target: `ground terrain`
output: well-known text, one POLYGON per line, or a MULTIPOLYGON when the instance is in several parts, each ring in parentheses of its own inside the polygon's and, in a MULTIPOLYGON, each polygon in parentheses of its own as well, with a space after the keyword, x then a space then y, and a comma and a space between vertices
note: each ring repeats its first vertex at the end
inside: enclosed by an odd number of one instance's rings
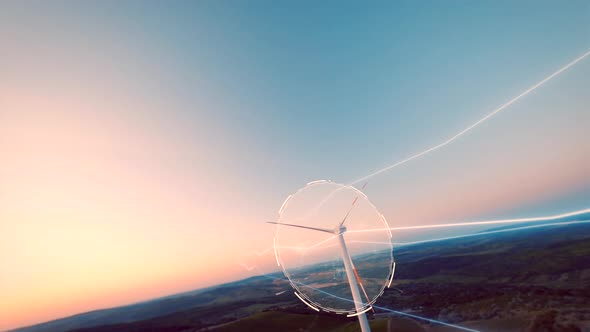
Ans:
MULTIPOLYGON (((550 227, 470 237, 395 248, 396 272, 392 288, 386 290, 375 305, 483 331, 590 331, 590 223, 558 227, 550 227)), ((75 331, 79 332, 134 331, 358 331, 356 320, 340 315, 313 312, 296 298, 281 274, 255 277, 215 287, 124 307, 91 312, 22 329, 20 331, 75 331)), ((370 313, 371 324, 374 331, 452 331, 456 329, 379 310, 370 313)))

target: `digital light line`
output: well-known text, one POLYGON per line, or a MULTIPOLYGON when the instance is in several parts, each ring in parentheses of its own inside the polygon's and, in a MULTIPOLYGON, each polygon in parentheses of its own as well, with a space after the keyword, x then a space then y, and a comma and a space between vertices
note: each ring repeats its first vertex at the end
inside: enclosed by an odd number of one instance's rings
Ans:
MULTIPOLYGON (((422 225, 413 226, 393 227, 389 228, 389 230, 409 230, 420 229, 439 228, 450 227, 473 226, 488 225, 501 224, 514 223, 539 222, 569 217, 590 213, 590 208, 556 215, 538 217, 526 218, 518 218, 506 219, 483 221, 477 221, 457 223, 422 225)), ((363 230, 347 230, 348 233, 372 232, 375 231, 383 231, 388 229, 365 229, 363 230)))
MULTIPOLYGON (((391 165, 381 169, 366 176, 360 178, 350 183, 352 185, 369 179, 372 177, 394 168, 449 144, 458 138, 494 116, 547 82, 573 66, 590 55, 590 50, 589 50, 542 80, 535 84, 507 102, 497 108, 479 120, 443 142, 391 165)), ((409 229, 430 228, 443 227, 464 226, 463 222, 455 224, 433 225, 400 227, 396 228, 390 228, 390 230, 400 230, 409 229)), ((319 209, 338 189, 327 195, 314 210, 319 209)), ((492 221, 488 222, 480 222, 470 223, 470 225, 500 223, 497 221, 492 221)), ((316 181, 308 184, 320 183, 324 181, 316 181)), ((359 230, 358 232, 372 230, 359 230)), ((520 220, 526 222, 529 220, 520 220)))
MULTIPOLYGON (((320 245, 327 242, 336 237, 332 237, 328 239, 321 242, 308 247, 298 246, 277 246, 277 248, 282 249, 289 249, 301 251, 308 251, 314 249, 324 249, 338 246, 338 244, 332 244, 324 246, 318 246, 320 245)), ((389 242, 366 241, 354 240, 350 240, 346 243, 353 244, 357 243, 366 244, 373 244, 390 245, 393 243, 389 242)))
POLYGON ((500 233, 509 232, 519 230, 532 229, 545 227, 558 226, 564 226, 578 224, 590 223, 590 220, 582 220, 584 221, 579 221, 561 222, 545 224, 525 226, 506 229, 500 230, 489 231, 471 234, 447 237, 432 239, 416 241, 399 243, 395 244, 399 247, 432 242, 434 242, 455 239, 465 238, 500 233))
MULTIPOLYGON (((373 307, 381 310, 397 314, 402 316, 406 316, 414 319, 426 321, 430 323, 438 324, 466 331, 475 332, 480 332, 480 331, 453 324, 448 323, 437 320, 403 312, 379 306, 372 305, 373 307)), ((300 283, 296 282, 299 285, 319 292, 332 297, 345 301, 353 303, 355 302, 353 300, 344 298, 320 289, 300 283)), ((263 274, 259 276, 274 280, 279 280, 283 281, 288 282, 289 280, 283 278, 273 277, 266 274, 263 274)))
POLYGON ((350 186, 367 180, 375 176, 392 169, 431 152, 439 149, 449 144, 499 113, 530 93, 579 62, 590 55, 590 50, 567 64, 561 68, 524 91, 492 111, 482 118, 453 136, 442 142, 425 150, 404 159, 351 182, 350 186))
MULTIPOLYGON (((590 223, 590 220, 580 220, 578 221, 560 222, 537 225, 532 225, 499 230, 481 232, 470 234, 461 235, 446 237, 423 240, 407 242, 396 242, 392 243, 394 247, 400 247, 417 244, 441 241, 455 239, 474 237, 484 235, 508 232, 512 231, 556 226, 564 226, 576 224, 590 223)), ((377 244, 384 245, 389 244, 388 242, 370 241, 358 241, 352 240, 347 243, 377 244)), ((291 249, 303 251, 310 250, 312 247, 278 247, 285 249, 291 249)), ((330 246, 315 247, 315 249, 324 249, 336 246, 337 245, 328 245, 330 246)))
MULTIPOLYGON (((532 92, 554 78, 575 65, 590 55, 590 50, 583 54, 498 107, 477 121, 456 134, 433 146, 365 176, 350 182, 349 187, 359 183, 409 162, 420 157, 444 147, 468 133, 532 92)), ((529 218, 518 218, 468 222, 427 225, 392 227, 377 229, 348 230, 347 233, 354 233, 380 231, 393 231, 424 229, 432 229, 450 227, 475 226, 518 223, 524 223, 548 221, 576 216, 590 212, 590 208, 558 215, 529 218)), ((536 228, 556 226, 564 226, 576 224, 590 223, 590 220, 574 220, 516 227, 505 229, 488 231, 477 233, 401 243, 397 243, 396 246, 407 246, 417 244, 464 238, 536 228)), ((374 308, 393 313, 438 324, 456 328, 467 331, 478 331, 472 329, 386 308, 378 306, 373 306, 374 308)), ((315 248, 325 248, 320 246, 336 237, 332 236, 309 247, 278 247, 274 242, 273 246, 276 252, 277 248, 281 248, 301 250, 309 250, 315 248)), ((355 303, 352 300, 340 297, 322 290, 302 284, 300 285, 342 300, 355 303)), ((338 189, 332 192, 320 202, 319 206, 315 210, 319 209, 338 189)), ((314 310, 319 310, 310 305, 295 293, 300 299, 314 310)), ((350 241, 362 243, 383 243, 381 242, 359 241, 350 241)), ((279 211, 279 215, 289 199, 288 197, 279 211)), ((257 255, 269 252, 269 250, 265 250, 257 255)), ((284 278, 270 278, 285 280, 284 278)), ((342 223, 346 220, 347 213, 342 223)), ((253 269, 246 266, 249 270, 253 269)), ((356 202, 356 198, 352 205, 356 202)))
MULTIPOLYGON (((387 308, 373 305, 372 307, 375 308, 393 313, 404 316, 410 317, 415 319, 427 321, 428 322, 442 325, 455 328, 466 331, 475 332, 480 332, 480 331, 453 324, 448 323, 437 320, 419 316, 387 308)), ((354 300, 344 298, 320 289, 315 288, 301 283, 301 286, 312 289, 319 292, 335 298, 349 302, 354 303, 354 300)))
MULTIPOLYGON (((472 234, 424 240, 401 243, 396 244, 399 246, 407 246, 411 245, 455 239, 465 238, 493 234, 511 232, 519 230, 533 229, 538 228, 556 226, 558 227, 570 225, 590 223, 590 220, 578 220, 574 221, 559 222, 537 225, 531 225, 499 230, 489 231, 472 234)), ((402 312, 379 306, 373 305, 374 308, 409 317, 434 323, 456 328, 467 331, 478 331, 476 330, 436 320, 402 312)), ((523 218, 529 220, 533 219, 540 220, 556 219, 561 217, 565 217, 577 215, 590 212, 590 209, 582 210, 549 217, 531 218, 523 218)), ((319 289, 303 284, 297 283, 304 287, 310 288, 330 296, 350 302, 354 302, 352 300, 343 298, 319 289)), ((289 281, 283 278, 277 278, 264 275, 266 277, 287 281, 289 281)), ((358 241, 362 243, 369 243, 369 241, 358 241)), ((248 269, 250 270, 256 269, 256 267, 248 269)))
POLYGON ((326 239, 309 247, 305 248, 307 249, 308 249, 308 250, 316 247, 333 239, 337 238, 337 235, 333 235, 326 239))
MULTIPOLYGON (((440 238, 419 241, 415 241, 402 243, 398 243, 398 246, 407 246, 411 245, 455 239, 465 238, 493 234, 509 232, 520 230, 532 229, 545 227, 558 226, 565 226, 569 225, 590 223, 590 220, 582 220, 578 221, 560 222, 538 225, 533 225, 518 227, 507 229, 490 231, 464 235, 440 238)), ((379 306, 375 305, 371 307, 389 312, 432 323, 439 324, 467 331, 479 332, 479 331, 461 326, 440 321, 407 313, 379 306)), ((312 289, 325 294, 345 301, 352 302, 353 301, 307 285, 295 282, 301 286, 312 289)), ((287 279, 271 277, 264 274, 261 276, 277 280, 289 281, 287 279)), ((318 310, 316 308, 312 307, 314 310, 318 310)), ((367 243, 365 240, 361 242, 367 243)))
MULTIPOLYGON (((560 222, 536 225, 525 226, 499 230, 488 231, 462 235, 446 237, 423 240, 407 242, 402 242, 392 243, 396 247, 402 247, 416 244, 420 244, 434 242, 456 239, 466 238, 492 234, 509 232, 513 231, 531 229, 547 227, 556 226, 558 227, 563 226, 578 224, 590 223, 590 220, 580 220, 578 221, 560 222)), ((349 241, 349 243, 357 243, 380 244, 387 244, 384 242, 362 241, 349 241)), ((330 246, 323 246, 322 249, 332 247, 330 246)))
POLYGON ((477 330, 457 325, 444 322, 437 320, 424 317, 418 316, 412 314, 399 311, 379 306, 373 305, 373 309, 374 308, 382 310, 416 319, 427 321, 431 323, 438 324, 466 331, 476 332, 480 332, 477 330))
MULTIPOLYGON (((563 218, 578 216, 585 214, 590 214, 590 208, 555 215, 526 218, 517 218, 497 220, 468 222, 456 223, 410 226, 388 228, 390 230, 406 230, 450 227, 473 226, 517 223, 540 222, 563 218)), ((327 248, 335 245, 319 247, 321 245, 335 238, 335 235, 308 247, 299 246, 277 246, 277 248, 284 249, 290 249, 304 251, 310 250, 316 248, 327 248)), ((358 233, 389 230, 388 229, 385 228, 381 229, 348 230, 347 233, 358 233)), ((539 227, 561 225, 568 225, 573 223, 564 221, 548 224, 534 225, 534 227, 539 227)), ((378 242, 354 240, 350 240, 349 243, 365 243, 386 244, 386 242, 378 242)), ((461 237, 488 234, 488 232, 482 232, 478 233, 458 236, 457 238, 461 237)), ((393 243, 394 245, 401 246, 416 243, 414 242, 408 242, 404 243, 393 243)), ((526 226, 524 227, 511 228, 510 230, 525 229, 528 227, 532 228, 533 226, 526 226)), ((424 240, 429 242, 440 240, 438 239, 434 239, 432 240, 424 240)), ((574 223, 583 223, 578 221, 577 221, 574 223)), ((494 232, 498 231, 490 231, 494 232)))

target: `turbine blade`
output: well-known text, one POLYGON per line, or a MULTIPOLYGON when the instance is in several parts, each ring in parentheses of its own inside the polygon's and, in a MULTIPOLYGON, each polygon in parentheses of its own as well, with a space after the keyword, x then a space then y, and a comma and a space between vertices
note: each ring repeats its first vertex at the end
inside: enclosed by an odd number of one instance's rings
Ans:
POLYGON ((330 234, 334 234, 335 233, 334 230, 325 229, 313 227, 306 226, 293 224, 289 224, 276 222, 268 222, 266 223, 273 224, 287 226, 301 228, 306 229, 313 230, 330 233, 330 234))
POLYGON ((351 205, 351 206, 347 212, 345 216, 339 225, 339 227, 342 227, 344 224, 350 213, 354 207, 358 199, 358 195, 353 201, 351 205))
POLYGON ((342 227, 348 217, 349 214, 352 209, 352 208, 354 205, 353 205, 348 211, 347 213, 339 225, 339 227, 342 227))
MULTIPOLYGON (((351 205, 351 206, 343 219, 339 225, 339 228, 343 226, 351 211, 355 205, 358 199, 358 196, 356 196, 353 201, 351 205)), ((365 188, 368 182, 365 182, 361 189, 362 190, 365 188)))

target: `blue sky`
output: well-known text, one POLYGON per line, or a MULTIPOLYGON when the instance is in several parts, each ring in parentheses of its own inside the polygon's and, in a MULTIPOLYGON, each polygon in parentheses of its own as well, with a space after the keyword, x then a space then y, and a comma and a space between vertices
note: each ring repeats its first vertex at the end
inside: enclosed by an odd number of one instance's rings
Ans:
MULTIPOLYGON (((151 19, 174 23, 155 34, 167 47, 158 48, 178 61, 178 70, 206 78, 205 91, 224 91, 223 95, 231 99, 233 105, 217 119, 226 123, 249 142, 247 149, 260 152, 252 161, 240 164, 239 168, 261 183, 267 182, 258 175, 262 167, 279 179, 275 193, 281 196, 308 180, 327 178, 342 182, 349 181, 438 142, 466 126, 587 50, 590 44, 589 5, 584 2, 481 2, 459 1, 451 2, 376 2, 368 6, 357 2, 300 3, 296 4, 205 2, 191 8, 159 8, 151 19)), ((508 112, 528 113, 521 115, 505 114, 512 119, 487 125, 491 135, 466 137, 476 148, 478 142, 499 135, 510 137, 529 132, 533 135, 558 118, 569 118, 572 122, 562 123, 560 127, 572 139, 561 142, 564 146, 578 143, 581 154, 586 146, 579 143, 579 135, 589 116, 582 110, 588 99, 579 92, 587 83, 588 63, 584 63, 547 85, 508 112), (533 99, 544 95, 549 108, 533 99), (570 95, 571 107, 557 98, 570 95)), ((564 199, 549 197, 540 207, 532 202, 523 213, 541 213, 578 206, 588 197, 588 190, 578 188, 564 199)), ((405 178, 421 177, 445 155, 443 150, 436 156, 414 162, 421 172, 403 169, 405 178)), ((525 161, 527 157, 525 145, 515 158, 525 161)), ((506 213, 516 213, 519 208, 509 208, 506 213)), ((458 152, 458 158, 473 159, 458 152)), ((387 196, 388 189, 376 195, 387 196)))

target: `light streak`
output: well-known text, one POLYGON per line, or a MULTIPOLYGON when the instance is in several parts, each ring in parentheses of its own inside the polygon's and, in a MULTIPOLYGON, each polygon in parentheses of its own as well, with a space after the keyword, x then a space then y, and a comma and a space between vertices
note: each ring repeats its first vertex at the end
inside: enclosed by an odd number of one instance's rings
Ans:
POLYGON ((280 216, 285 206, 288 202, 291 199, 292 195, 289 195, 283 202, 278 212, 279 214, 280 216))
POLYGON ((311 305, 311 304, 304 300, 302 296, 301 296, 296 292, 293 293, 304 303, 309 307, 314 310, 318 312, 320 311, 319 309, 311 305))
MULTIPOLYGON (((453 141, 494 116, 547 82, 560 74, 590 55, 590 50, 583 54, 555 72, 545 78, 510 100, 497 108, 473 124, 441 143, 384 168, 351 182, 350 185, 353 185, 359 182, 367 180, 372 177, 394 168, 449 144, 453 141)), ((436 225, 414 226, 391 228, 387 230, 404 230, 409 229, 432 228, 445 227, 464 226, 481 225, 508 222, 518 222, 539 221, 542 219, 530 220, 523 219, 499 221, 460 223, 436 225)), ((319 209, 333 194, 341 189, 341 187, 328 194, 313 211, 319 209)), ((309 182, 308 185, 325 182, 330 182, 325 180, 309 182)), ((290 196, 284 202, 279 210, 279 214, 281 213, 290 196)), ((377 231, 376 230, 368 230, 348 231, 351 232, 377 231)), ((321 243, 331 240, 328 239, 321 243)))
POLYGON ((576 224, 590 223, 590 220, 583 220, 585 221, 580 221, 560 222, 547 224, 537 225, 524 226, 501 230, 497 230, 463 235, 447 237, 426 240, 407 242, 397 244, 400 246, 405 246, 424 243, 434 242, 447 240, 479 236, 484 235, 500 233, 513 231, 538 228, 554 226, 564 226, 576 224))
POLYGON ((350 183, 352 185, 370 179, 370 178, 399 166, 445 146, 452 142, 494 116, 544 84, 553 78, 557 76, 588 56, 590 55, 590 51, 588 51, 558 70, 511 99, 488 114, 476 122, 439 144, 422 151, 386 167, 376 171, 366 176, 360 178, 350 183))
POLYGON ((348 314, 347 317, 354 317, 362 314, 367 312, 373 308, 370 305, 369 307, 362 311, 357 313, 352 314, 348 314))
POLYGON ((373 307, 381 310, 409 317, 416 319, 427 321, 431 323, 440 324, 446 326, 455 328, 466 331, 475 332, 479 332, 478 330, 472 329, 465 327, 444 322, 432 319, 419 316, 403 312, 394 310, 388 308, 377 306, 374 305, 373 307))
POLYGON ((327 180, 325 180, 321 179, 323 180, 318 180, 309 182, 305 185, 308 186, 309 186, 321 183, 328 183, 331 181, 327 180))
MULTIPOLYGON (((475 329, 471 329, 461 326, 440 321, 403 312, 394 310, 387 308, 379 306, 373 305, 373 308, 379 309, 400 315, 410 317, 415 319, 427 321, 431 323, 439 324, 459 329, 466 331, 475 332, 481 332, 475 329)), ((303 286, 315 290, 319 292, 338 299, 354 303, 354 300, 344 298, 316 288, 307 285, 301 284, 303 286)))
MULTIPOLYGON (((411 245, 418 244, 441 241, 453 239, 457 239, 492 234, 501 233, 513 231, 546 227, 555 226, 564 226, 578 224, 590 223, 590 220, 581 220, 579 221, 559 222, 546 224, 525 226, 499 230, 488 231, 462 235, 446 237, 424 240, 415 241, 407 242, 402 242, 394 243, 394 245, 399 247, 411 245)), ((383 244, 383 242, 361 241, 356 241, 362 243, 383 244)), ((350 241, 350 243, 354 243, 355 241, 350 241)), ((326 246, 321 248, 327 248, 326 246)), ((394 267, 395 270, 395 264, 394 267)))
POLYGON ((392 268, 391 276, 390 277, 387 288, 390 288, 391 286, 392 281, 394 276, 395 270, 395 265, 396 267, 395 261, 391 264, 393 265, 392 268))
MULTIPOLYGON (((446 146, 515 103, 519 100, 590 55, 590 51, 588 51, 580 56, 510 100, 492 111, 482 118, 453 136, 438 144, 354 181, 349 184, 352 185, 370 178, 397 167, 431 152, 446 146)), ((390 231, 395 230, 424 229, 433 228, 469 226, 485 225, 511 223, 536 222, 562 218, 590 212, 590 209, 587 209, 554 216, 531 218, 521 218, 498 220, 429 225, 397 227, 389 227, 385 229, 353 230, 348 232, 364 232, 386 230, 390 231)), ((401 245, 407 245, 461 238, 505 232, 551 226, 561 226, 584 223, 589 223, 590 221, 571 221, 538 225, 525 226, 502 230, 491 231, 465 235, 404 243, 401 245)), ((374 306, 375 308, 402 315, 467 331, 478 332, 477 330, 467 328, 439 321, 378 306, 374 306)), ((303 302, 318 313, 320 309, 308 304, 297 292, 293 293, 303 302)), ((316 247, 332 239, 332 237, 310 247, 308 249, 316 247)), ((280 215, 291 195, 283 203, 279 211, 280 215)), ((348 315, 349 317, 361 314, 371 309, 370 305, 368 308, 363 311, 356 314, 348 315)), ((276 238, 273 244, 275 251, 275 255, 279 264, 276 247, 276 238)), ((337 298, 339 297, 324 291, 317 289, 316 290, 337 298)), ((331 193, 320 204, 320 205, 334 193, 331 193)), ((392 278, 390 278, 388 288, 391 284, 392 278)), ((347 301, 352 301, 348 299, 340 298, 347 301)), ((395 261, 393 268, 395 270, 395 261)), ((356 198, 352 205, 356 202, 356 198)))
MULTIPOLYGON (((519 218, 495 220, 470 222, 454 223, 441 224, 423 225, 414 226, 392 227, 388 230, 405 230, 422 229, 437 228, 450 227, 471 226, 486 225, 527 222, 537 222, 563 218, 580 215, 586 213, 590 213, 590 209, 584 209, 582 210, 575 211, 557 215, 537 217, 527 218, 519 218)), ((348 233, 366 232, 379 231, 383 231, 388 229, 366 229, 364 230, 347 230, 348 233)))
MULTIPOLYGON (((493 234, 502 233, 520 230, 531 229, 555 226, 566 226, 570 225, 590 223, 590 220, 582 220, 578 221, 559 222, 536 225, 523 226, 506 229, 481 232, 477 233, 446 237, 423 240, 407 242, 403 242, 393 243, 395 247, 400 247, 426 243, 442 241, 446 240, 466 238, 479 236, 493 234)), ((320 243, 310 247, 278 247, 284 249, 303 250, 307 250, 320 244, 320 243)), ((356 241, 353 240, 349 243, 368 243, 385 244, 386 242, 356 241)), ((245 264, 239 264, 248 271, 258 268, 256 266, 250 267, 245 264)), ((392 273, 388 287, 389 289, 393 279, 393 275, 392 273)), ((392 269, 395 271, 395 261, 392 269)), ((585 211, 590 212, 590 209, 581 211, 585 211)), ((321 248, 327 248, 328 246, 321 248)))
POLYGON ((309 247, 305 248, 307 250, 314 248, 335 238, 337 237, 337 235, 333 235, 326 239, 309 247))
POLYGON ((276 260, 277 264, 277 266, 280 266, 280 262, 278 256, 276 248, 276 237, 274 237, 273 240, 273 246, 276 260))
MULTIPOLYGON (((471 329, 457 325, 444 322, 437 320, 419 316, 379 306, 373 305, 373 307, 381 310, 397 314, 402 316, 406 316, 414 319, 421 320, 436 324, 440 324, 446 326, 455 328, 466 331, 475 332, 480 332, 479 330, 471 329)), ((349 302, 354 303, 354 301, 350 299, 343 298, 334 294, 303 284, 296 283, 304 287, 312 289, 332 297, 349 302)), ((262 274, 259 276, 266 278, 274 280, 289 281, 289 280, 282 278, 273 277, 266 274, 262 274)), ((295 295, 300 299, 303 299, 298 295, 295 291, 295 295)), ((315 311, 318 308, 312 307, 315 311)), ((308 303, 304 301, 304 303, 308 303)))
MULTIPOLYGON (((590 213, 590 208, 556 215, 548 216, 525 218, 518 218, 498 220, 482 221, 442 224, 397 227, 385 229, 347 230, 347 233, 354 233, 390 230, 402 230, 423 229, 449 227, 474 226, 515 223, 539 222, 581 215, 583 214, 590 213)), ((308 247, 297 247, 277 246, 278 248, 285 249, 290 249, 304 251, 310 250, 319 246, 336 237, 334 236, 331 237, 308 247)), ((367 241, 355 240, 351 240, 346 243, 389 244, 388 242, 367 241)), ((501 231, 491 231, 489 232, 483 232, 455 237, 449 237, 448 239, 496 233, 501 231)), ((557 222, 552 224, 535 225, 534 227, 538 227, 564 225, 574 224, 570 222, 557 222)), ((422 243, 424 241, 413 241, 415 242, 397 243, 393 243, 394 245, 401 246, 418 243, 422 243)), ((528 229, 524 227, 518 227, 516 228, 512 228, 509 230, 528 229)), ((424 240, 428 242, 435 241, 448 238, 440 238, 442 239, 424 240)), ((319 247, 322 249, 331 247, 336 245, 330 245, 328 246, 319 247)), ((532 228, 534 226, 525 226, 532 228)), ((508 230, 501 230, 502 232, 508 230)))
MULTIPOLYGON (((331 244, 326 246, 322 246, 318 248, 318 246, 334 238, 335 238, 335 236, 321 242, 308 247, 296 246, 277 246, 277 248, 284 249, 290 249, 300 251, 307 251, 313 249, 324 249, 334 247, 339 245, 337 244, 331 244)), ((389 242, 366 241, 354 240, 350 240, 346 242, 348 243, 347 244, 359 243, 366 244, 373 244, 390 245, 393 243, 389 242)))

